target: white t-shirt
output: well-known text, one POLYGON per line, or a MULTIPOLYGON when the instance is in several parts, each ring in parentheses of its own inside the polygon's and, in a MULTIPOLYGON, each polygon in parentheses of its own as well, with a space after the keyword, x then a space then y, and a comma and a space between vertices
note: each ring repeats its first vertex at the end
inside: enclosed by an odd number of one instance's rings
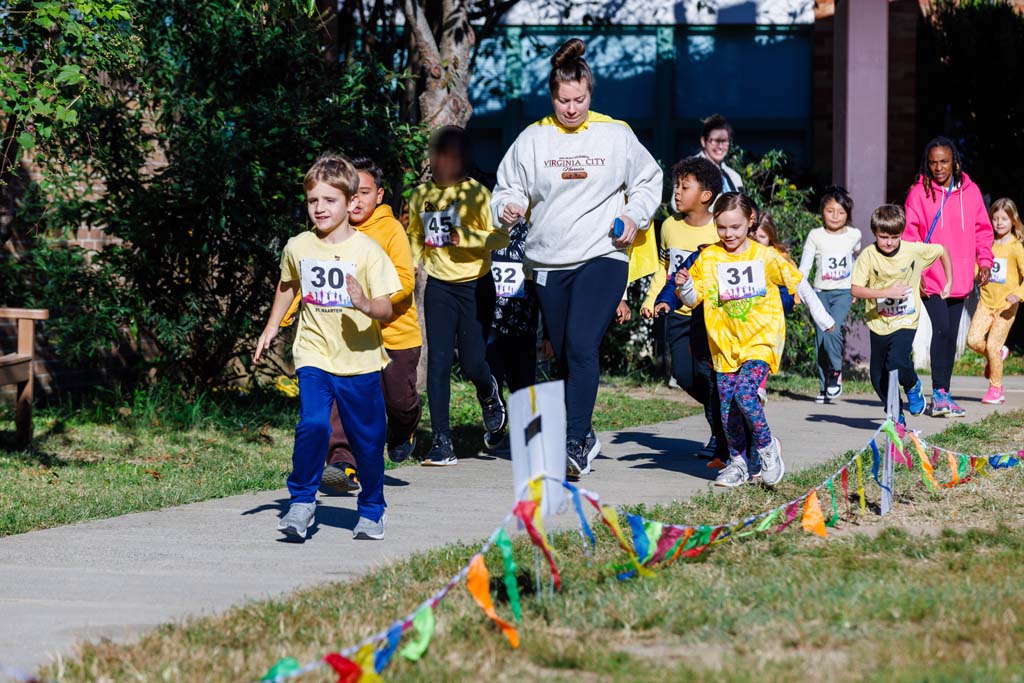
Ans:
POLYGON ((805 278, 809 278, 810 269, 815 269, 813 288, 820 291, 850 289, 852 272, 856 254, 860 252, 862 236, 861 230, 848 225, 842 232, 831 232, 822 227, 812 230, 806 239, 799 267, 805 278))

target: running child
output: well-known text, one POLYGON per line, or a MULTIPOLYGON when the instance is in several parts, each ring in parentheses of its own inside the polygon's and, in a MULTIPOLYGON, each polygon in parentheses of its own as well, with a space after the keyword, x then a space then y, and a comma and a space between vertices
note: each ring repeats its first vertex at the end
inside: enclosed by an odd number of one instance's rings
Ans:
MULTIPOLYGON (((924 271, 936 261, 941 261, 945 285, 939 296, 948 298, 952 284, 950 254, 944 245, 902 240, 906 221, 904 209, 898 205, 888 204, 876 208, 871 217, 871 228, 876 243, 863 249, 855 262, 851 279, 851 296, 865 300, 866 316, 870 339, 870 374, 873 386, 883 405, 887 403, 890 371, 898 370, 900 384, 906 392, 906 407, 912 415, 921 415, 926 408, 920 380, 916 373, 912 358, 912 347, 918 324, 922 305, 919 291, 924 271)), ((899 419, 903 421, 903 405, 901 400, 899 419)))
POLYGON ((467 176, 470 164, 470 141, 464 129, 452 126, 442 128, 433 135, 430 144, 431 180, 415 188, 409 200, 409 235, 414 266, 423 260, 428 277, 424 293, 424 311, 428 348, 427 371, 427 390, 433 435, 431 448, 422 462, 426 466, 449 466, 458 464, 450 432, 450 377, 457 347, 461 372, 474 385, 481 406, 485 431, 495 434, 505 429, 507 414, 498 385, 486 360, 486 341, 495 303, 495 286, 491 271, 491 251, 506 246, 509 233, 495 230, 491 223, 490 192, 477 181, 467 176))
MULTIPOLYGON (((421 417, 421 400, 416 386, 422 339, 414 296, 415 275, 409 241, 403 226, 395 217, 390 206, 384 203, 383 171, 371 159, 359 158, 351 160, 359 176, 359 187, 349 215, 350 224, 358 231, 370 237, 384 249, 398 273, 401 289, 391 296, 393 312, 389 319, 381 322, 383 344, 390 361, 381 373, 387 418, 387 452, 390 459, 397 463, 407 460, 416 448, 415 432, 421 417)), ((322 489, 333 492, 348 492, 359 490, 358 471, 354 455, 336 405, 331 415, 332 430, 325 469, 321 481, 322 489)))
POLYGON ((705 301, 704 314, 728 442, 729 460, 716 479, 717 486, 737 487, 751 480, 747 458, 748 446, 752 446, 759 457, 761 482, 774 486, 782 479, 785 469, 779 440, 772 434, 756 392, 766 374, 779 370, 778 340, 785 335, 785 320, 778 288, 799 292, 819 327, 830 329, 834 323, 798 270, 778 252, 749 238, 757 216, 757 208, 748 196, 733 192, 724 193, 715 203, 714 215, 720 242, 704 249, 690 270, 680 269, 674 278, 683 303, 692 307, 705 301), (745 429, 750 431, 750 444, 745 429))
POLYGON ((989 212, 994 234, 993 253, 994 257, 989 282, 981 287, 981 298, 971 322, 967 342, 971 348, 988 359, 985 370, 985 375, 991 385, 981 401, 988 404, 999 404, 1005 401, 1002 385, 1003 362, 1010 354, 1005 342, 1014 321, 1020 302, 1024 297, 1024 229, 1016 206, 1012 200, 1004 198, 992 202, 989 212))
POLYGON ((826 334, 816 330, 815 343, 819 389, 815 402, 824 405, 842 394, 842 365, 844 353, 843 327, 852 305, 851 282, 854 255, 860 251, 862 232, 851 225, 853 200, 843 187, 833 186, 826 189, 820 203, 822 226, 811 231, 805 241, 799 269, 806 278, 810 277, 811 269, 815 272, 813 286, 823 305, 836 322, 835 330, 826 334))
POLYGON ((661 224, 658 267, 641 308, 641 316, 648 319, 666 315, 667 341, 671 358, 673 376, 681 388, 703 406, 711 435, 706 445, 698 452, 698 456, 707 459, 718 457, 724 462, 728 455, 727 444, 718 403, 702 308, 692 309, 681 302, 666 303, 662 297, 664 286, 674 290, 674 275, 701 246, 718 243, 719 237, 710 208, 714 198, 721 194, 723 185, 722 172, 713 162, 702 157, 689 157, 676 163, 672 170, 674 190, 673 201, 676 212, 661 224))
POLYGON ((303 179, 308 213, 317 228, 289 239, 281 258, 281 276, 266 326, 257 343, 253 361, 258 362, 275 338, 297 292, 301 292, 303 303, 292 349, 300 391, 300 418, 296 427, 291 472, 287 480, 291 506, 277 527, 289 537, 304 539, 315 517, 316 497, 331 432, 331 412, 335 403, 345 425, 363 485, 357 499, 359 519, 352 533, 355 538, 383 539, 385 528, 385 501, 383 492, 386 415, 380 372, 388 365, 378 321, 388 320, 394 312, 390 296, 402 288, 398 274, 384 250, 374 240, 351 227, 348 216, 359 186, 359 175, 351 163, 341 157, 326 155, 318 159, 303 179))

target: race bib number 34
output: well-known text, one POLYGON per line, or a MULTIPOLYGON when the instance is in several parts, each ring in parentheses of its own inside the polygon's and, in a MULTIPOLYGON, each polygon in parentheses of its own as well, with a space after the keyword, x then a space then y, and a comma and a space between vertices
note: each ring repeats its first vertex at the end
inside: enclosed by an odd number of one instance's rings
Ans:
POLYGON ((990 273, 990 282, 997 284, 1006 284, 1007 278, 1006 273, 1008 265, 1008 259, 1002 258, 994 258, 990 273))
POLYGON ((822 254, 821 261, 822 281, 834 281, 845 280, 851 276, 853 259, 852 252, 843 252, 839 253, 833 252, 827 252, 822 254))
POLYGON ((491 270, 495 285, 496 296, 506 298, 523 298, 525 294, 525 284, 526 280, 524 268, 522 262, 503 261, 493 260, 491 270))
POLYGON ((746 261, 723 263, 717 264, 717 276, 720 301, 730 301, 762 296, 766 295, 766 279, 763 261, 758 260, 746 261))
POLYGON ((425 212, 420 214, 425 233, 425 245, 433 247, 445 247, 451 245, 451 230, 460 226, 459 209, 459 202, 453 202, 449 207, 441 211, 425 212))
POLYGON ((300 266, 302 301, 307 304, 324 307, 352 307, 352 302, 348 292, 345 277, 349 274, 355 276, 356 270, 356 264, 348 262, 307 259, 301 259, 300 266))

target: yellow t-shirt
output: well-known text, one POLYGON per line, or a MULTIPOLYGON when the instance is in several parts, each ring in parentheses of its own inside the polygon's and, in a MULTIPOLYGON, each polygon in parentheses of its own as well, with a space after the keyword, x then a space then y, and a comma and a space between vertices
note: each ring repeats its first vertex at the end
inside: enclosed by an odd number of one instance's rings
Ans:
POLYGON ((704 301, 704 314, 714 369, 718 372, 736 372, 744 362, 759 360, 766 362, 773 373, 778 371, 781 350, 785 335, 785 317, 778 289, 783 285, 793 294, 803 278, 799 270, 773 248, 748 240, 746 249, 732 254, 719 244, 705 248, 694 263, 690 271, 698 304, 704 301))
POLYGON ((462 282, 474 280, 490 273, 491 251, 508 245, 508 233, 493 228, 490 208, 491 194, 484 186, 471 178, 451 186, 442 188, 433 182, 424 183, 414 189, 409 199, 409 222, 408 231, 414 267, 424 258, 426 271, 430 276, 449 282, 462 282), (446 242, 452 229, 458 229, 460 241, 458 246, 451 246, 446 242))
MULTIPOLYGON (((692 226, 680 217, 672 216, 664 221, 661 226, 658 269, 655 273, 650 285, 646 298, 641 307, 653 310, 658 296, 669 279, 674 277, 676 271, 700 246, 714 244, 720 241, 714 220, 703 226, 692 226)), ((691 309, 683 304, 676 312, 685 315, 691 315, 691 309)))
POLYGON ((944 251, 943 245, 903 241, 895 254, 886 256, 873 244, 863 249, 855 262, 851 282, 853 286, 882 289, 901 283, 909 285, 913 290, 913 296, 904 300, 882 299, 865 299, 867 325, 870 331, 880 335, 887 335, 902 329, 917 329, 921 308, 920 285, 923 271, 940 258, 944 251))
POLYGON ((339 244, 324 243, 314 232, 306 232, 289 239, 281 258, 281 280, 286 282, 301 281, 302 304, 293 351, 296 368, 311 366, 336 375, 358 375, 379 371, 387 365, 389 359, 384 350, 380 328, 377 322, 351 306, 344 283, 344 275, 349 272, 359 282, 368 298, 388 296, 402 289, 399 277, 387 254, 374 240, 364 234, 356 232, 339 244))
POLYGON ((1006 301, 1006 295, 1015 294, 1024 301, 1024 244, 1014 239, 1007 243, 1001 244, 993 244, 992 250, 994 259, 990 282, 981 288, 980 302, 992 310, 1001 311, 1012 305, 1006 301))

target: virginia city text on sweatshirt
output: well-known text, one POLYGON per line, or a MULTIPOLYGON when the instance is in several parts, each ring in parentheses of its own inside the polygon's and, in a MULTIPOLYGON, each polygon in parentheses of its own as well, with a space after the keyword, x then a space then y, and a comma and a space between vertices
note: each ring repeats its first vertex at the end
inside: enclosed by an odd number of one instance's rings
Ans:
POLYGON ((527 127, 518 137, 501 162, 491 204, 495 225, 500 224, 500 216, 507 205, 516 204, 528 211, 531 225, 525 245, 526 261, 535 270, 567 269, 599 257, 609 256, 628 261, 627 251, 614 246, 611 230, 614 219, 621 215, 630 217, 641 230, 648 228, 652 217, 661 202, 663 176, 658 164, 625 123, 591 111, 588 119, 575 130, 566 129, 551 115, 527 127))

